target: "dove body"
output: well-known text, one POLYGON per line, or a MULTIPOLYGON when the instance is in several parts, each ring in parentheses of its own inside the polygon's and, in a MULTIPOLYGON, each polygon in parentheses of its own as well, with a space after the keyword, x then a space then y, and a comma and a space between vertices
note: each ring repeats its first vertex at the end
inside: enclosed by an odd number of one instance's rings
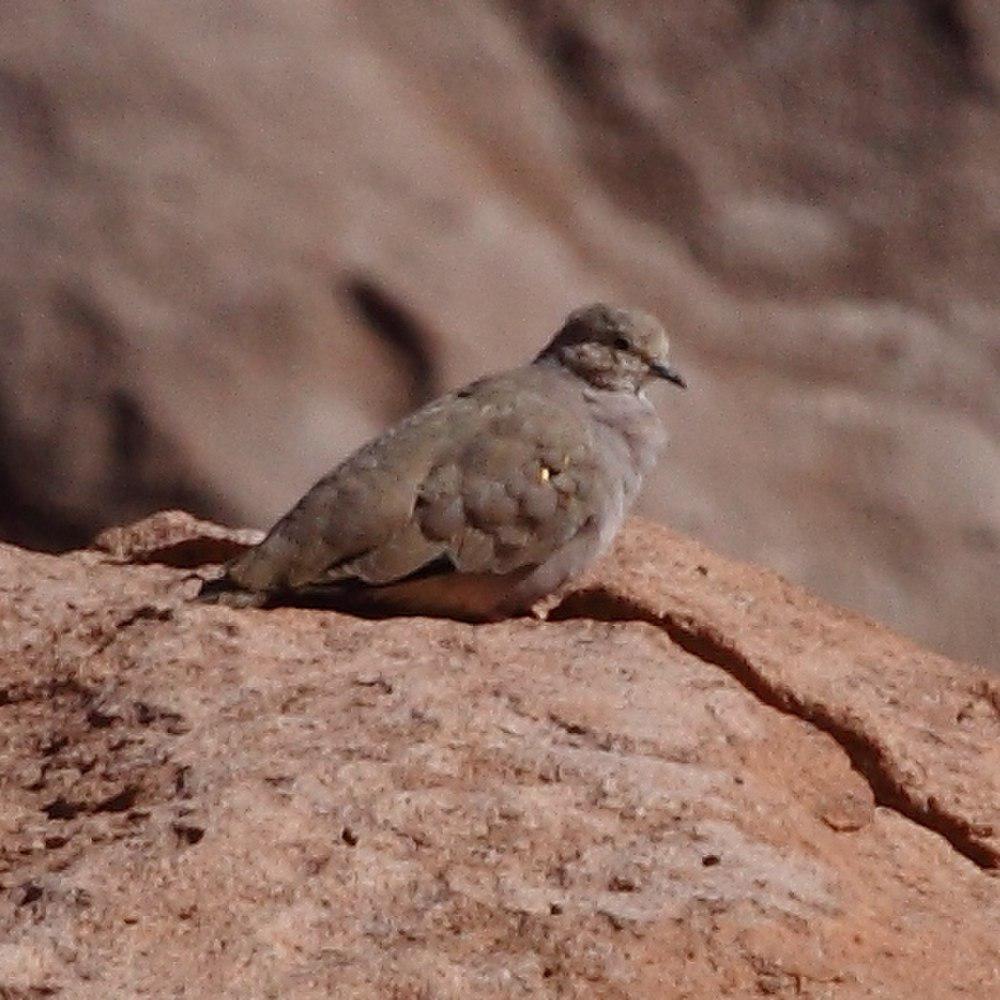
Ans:
POLYGON ((494 620, 528 611, 537 601, 565 586, 607 548, 621 526, 666 438, 662 425, 643 388, 651 378, 684 383, 667 362, 667 338, 658 322, 645 314, 599 304, 573 312, 550 343, 530 365, 480 380, 430 403, 358 450, 318 483, 272 529, 260 544, 229 565, 223 578, 205 585, 201 597, 238 606, 309 602, 362 611, 440 615, 471 621, 494 620))

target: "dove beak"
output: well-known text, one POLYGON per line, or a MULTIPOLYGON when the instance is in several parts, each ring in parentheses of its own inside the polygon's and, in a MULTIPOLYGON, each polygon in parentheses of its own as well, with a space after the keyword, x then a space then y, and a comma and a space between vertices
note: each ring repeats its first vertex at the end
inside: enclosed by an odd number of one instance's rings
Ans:
POLYGON ((657 377, 668 381, 678 386, 683 389, 687 389, 687 384, 684 378, 675 369, 668 365, 658 362, 650 363, 650 369, 657 377))

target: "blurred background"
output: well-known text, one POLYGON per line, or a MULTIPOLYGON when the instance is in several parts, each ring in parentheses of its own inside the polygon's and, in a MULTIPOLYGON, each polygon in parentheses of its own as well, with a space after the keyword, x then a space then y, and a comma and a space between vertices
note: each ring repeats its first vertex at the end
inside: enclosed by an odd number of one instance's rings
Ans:
POLYGON ((355 445, 439 391, 532 356, 570 308, 600 297, 647 308, 666 321, 691 391, 658 393, 673 439, 641 509, 723 552, 771 566, 813 589, 958 657, 1000 664, 1000 5, 993 0, 451 0, 76 0, 72 3, 4 0, 0 53, 0 538, 51 551, 84 544, 100 528, 172 505, 230 523, 266 526, 355 445))

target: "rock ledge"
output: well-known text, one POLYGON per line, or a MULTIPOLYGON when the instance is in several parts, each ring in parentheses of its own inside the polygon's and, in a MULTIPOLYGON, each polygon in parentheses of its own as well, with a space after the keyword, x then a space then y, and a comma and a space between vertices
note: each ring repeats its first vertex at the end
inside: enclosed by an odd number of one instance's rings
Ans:
POLYGON ((831 608, 770 573, 728 562, 661 528, 633 521, 609 559, 543 621, 520 620, 482 627, 428 619, 366 620, 308 610, 239 611, 190 604, 195 563, 229 556, 256 538, 169 512, 103 538, 98 548, 55 558, 0 545, 0 791, 0 996, 383 997, 604 996, 992 997, 1000 994, 1000 688, 988 675, 929 653, 855 615, 831 608))

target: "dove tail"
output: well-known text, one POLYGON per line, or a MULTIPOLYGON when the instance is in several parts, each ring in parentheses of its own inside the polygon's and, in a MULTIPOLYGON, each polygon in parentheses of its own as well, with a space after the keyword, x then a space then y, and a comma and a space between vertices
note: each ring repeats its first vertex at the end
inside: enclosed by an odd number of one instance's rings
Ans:
POLYGON ((269 595, 263 592, 248 590, 240 586, 226 575, 218 579, 204 581, 201 588, 194 600, 200 603, 217 604, 235 608, 262 607, 267 601, 269 595))

